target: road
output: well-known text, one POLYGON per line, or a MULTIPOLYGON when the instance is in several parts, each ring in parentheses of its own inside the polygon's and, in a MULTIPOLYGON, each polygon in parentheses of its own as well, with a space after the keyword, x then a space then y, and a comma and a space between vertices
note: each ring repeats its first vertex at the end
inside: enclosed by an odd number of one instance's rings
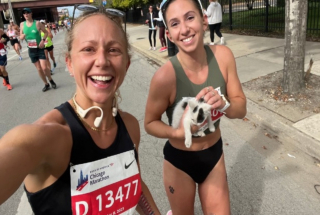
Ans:
MULTIPOLYGON (((279 142, 276 136, 271 136, 253 122, 245 120, 230 120, 224 117, 221 124, 224 145, 224 149, 230 192, 232 214, 255 215, 259 214, 264 215, 283 215, 302 214, 315 215, 320 213, 320 196, 314 189, 315 182, 320 183, 320 169, 313 158, 308 156, 289 144, 279 142)), ((8 71, 13 90, 8 92, 4 87, 0 87, 0 126, 0 137, 14 126, 24 123, 31 123, 48 111, 71 98, 75 90, 74 80, 66 71, 64 61, 65 46, 64 41, 64 33, 60 32, 54 37, 55 55, 58 62, 58 66, 53 77, 58 87, 43 93, 41 90, 43 85, 25 51, 22 55, 24 59, 20 62, 11 49, 9 53, 8 71)), ((166 140, 153 138, 144 131, 143 125, 145 105, 150 81, 158 66, 157 62, 151 60, 132 49, 131 65, 125 80, 120 90, 123 99, 120 104, 120 108, 133 114, 140 121, 141 139, 139 153, 142 177, 149 187, 162 214, 165 214, 170 207, 166 197, 162 181, 162 164, 163 158, 162 149, 166 140)), ((21 187, 16 193, 0 206, 0 215, 27 215, 31 213, 21 187)), ((126 27, 131 41, 139 40, 137 32, 143 30, 147 33, 147 27, 126 27)), ((195 203, 195 214, 202 214, 198 197, 195 203)), ((23 50, 27 49, 23 43, 23 50)))

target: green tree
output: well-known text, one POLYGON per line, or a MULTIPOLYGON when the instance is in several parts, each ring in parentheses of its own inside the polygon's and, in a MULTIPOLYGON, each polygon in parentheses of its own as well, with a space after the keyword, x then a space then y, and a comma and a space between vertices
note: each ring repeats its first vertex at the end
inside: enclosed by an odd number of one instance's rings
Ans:
POLYGON ((148 0, 112 0, 112 7, 122 9, 127 9, 132 7, 135 8, 137 6, 141 6, 146 4, 150 1, 148 0))
MULTIPOLYGON (((99 6, 103 6, 103 0, 94 0, 94 2, 92 4, 99 7, 99 6)), ((105 7, 108 8, 112 6, 112 0, 106 0, 107 3, 105 7)))
POLYGON ((61 22, 62 21, 67 17, 64 15, 60 17, 61 22))

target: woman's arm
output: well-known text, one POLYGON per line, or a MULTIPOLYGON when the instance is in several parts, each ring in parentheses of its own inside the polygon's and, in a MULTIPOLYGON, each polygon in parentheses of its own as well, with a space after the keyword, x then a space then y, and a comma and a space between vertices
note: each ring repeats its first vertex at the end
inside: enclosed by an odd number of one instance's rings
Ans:
MULTIPOLYGON (((138 211, 140 215, 160 215, 160 212, 156 205, 152 196, 147 186, 143 181, 141 178, 141 180, 142 194, 140 198, 140 200, 137 206, 137 211, 138 211)), ((130 114, 122 112, 121 113, 121 117, 122 117, 127 129, 131 139, 135 145, 135 149, 136 149, 138 155, 139 155, 138 148, 139 150, 140 136, 140 128, 138 120, 130 114)), ((138 169, 139 167, 140 177, 141 175, 141 171, 139 162, 137 159, 138 169)))
POLYGON ((53 35, 50 29, 51 28, 47 28, 48 36, 49 37, 52 39, 53 39, 53 35))
MULTIPOLYGON (((226 95, 224 95, 227 99, 231 105, 224 112, 228 118, 241 118, 245 117, 246 113, 246 98, 243 91, 239 78, 237 74, 236 63, 233 54, 229 48, 225 46, 210 46, 216 58, 221 72, 225 80, 226 86, 226 95)), ((213 89, 213 87, 210 87, 210 91, 207 91, 207 89, 203 89, 197 96, 198 99, 204 96, 206 102, 212 105, 212 109, 222 109, 226 103, 218 93, 218 92, 213 89)))
POLYGON ((6 201, 19 187, 28 174, 38 172, 41 167, 48 164, 50 159, 54 153, 61 149, 59 142, 62 142, 61 137, 63 133, 58 129, 52 128, 56 125, 45 125, 33 124, 31 125, 21 125, 11 130, 0 139, 0 170, 1 174, 0 181, 0 204, 6 201))
POLYGON ((170 98, 175 92, 176 80, 174 70, 171 62, 168 62, 160 68, 154 75, 151 81, 150 85, 149 94, 147 100, 145 115, 144 126, 147 133, 153 136, 160 138, 167 138, 184 139, 184 133, 183 128, 179 129, 175 129, 163 122, 161 118, 163 114, 170 105, 170 98))
POLYGON ((156 204, 154 201, 150 191, 149 190, 146 184, 142 181, 141 182, 142 190, 142 194, 140 198, 140 200, 137 206, 137 212, 141 215, 160 215, 160 212, 156 205, 156 204))
POLYGON ((23 32, 23 23, 25 22, 21 22, 20 25, 20 40, 26 39, 25 38, 25 34, 23 32))
POLYGON ((212 9, 212 4, 210 4, 207 9, 206 13, 205 14, 209 17, 213 16, 212 15, 213 7, 212 9))

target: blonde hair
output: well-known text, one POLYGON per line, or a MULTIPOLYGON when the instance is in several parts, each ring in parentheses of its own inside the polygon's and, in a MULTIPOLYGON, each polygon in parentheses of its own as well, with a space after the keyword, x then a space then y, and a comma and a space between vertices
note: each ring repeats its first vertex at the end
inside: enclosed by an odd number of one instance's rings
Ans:
POLYGON ((95 15, 102 15, 108 18, 114 22, 121 30, 125 38, 125 43, 127 50, 127 54, 130 60, 131 56, 130 53, 131 47, 129 43, 129 38, 122 26, 122 24, 123 22, 121 17, 115 16, 114 16, 110 14, 104 10, 100 10, 100 9, 97 11, 93 11, 85 12, 77 18, 73 24, 71 29, 67 33, 65 38, 65 42, 67 47, 67 51, 66 56, 69 57, 70 57, 70 53, 72 49, 72 44, 74 40, 75 37, 74 32, 75 27, 79 24, 86 19, 95 15))

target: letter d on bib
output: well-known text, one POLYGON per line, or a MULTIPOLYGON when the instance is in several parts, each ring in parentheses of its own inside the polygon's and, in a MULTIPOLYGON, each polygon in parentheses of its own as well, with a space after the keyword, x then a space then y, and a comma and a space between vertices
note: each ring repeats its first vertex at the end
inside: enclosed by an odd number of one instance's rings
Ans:
POLYGON ((76 202, 76 215, 87 215, 88 211, 88 203, 84 201, 79 201, 81 202, 76 202), (82 210, 80 209, 80 205, 83 205, 84 206, 84 210, 82 210))

